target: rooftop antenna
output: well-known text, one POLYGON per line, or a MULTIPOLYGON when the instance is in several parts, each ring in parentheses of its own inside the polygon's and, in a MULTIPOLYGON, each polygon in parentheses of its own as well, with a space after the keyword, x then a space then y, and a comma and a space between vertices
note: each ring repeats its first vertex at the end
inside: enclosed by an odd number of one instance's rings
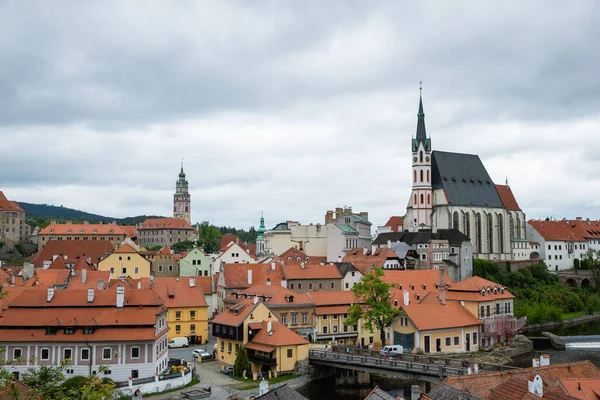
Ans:
POLYGON ((505 184, 507 186, 509 186, 508 182, 508 178, 506 175, 506 179, 505 184))

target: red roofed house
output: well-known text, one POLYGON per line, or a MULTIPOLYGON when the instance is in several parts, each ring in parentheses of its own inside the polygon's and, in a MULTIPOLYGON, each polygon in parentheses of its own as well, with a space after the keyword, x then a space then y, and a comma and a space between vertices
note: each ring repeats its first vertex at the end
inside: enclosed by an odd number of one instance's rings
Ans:
POLYGON ((393 232, 401 232, 404 230, 403 227, 403 217, 401 216, 393 216, 389 218, 389 219, 386 223, 386 224, 382 226, 378 226, 377 230, 377 234, 393 232))
POLYGON ((256 263, 255 255, 248 246, 235 241, 231 241, 219 250, 219 256, 215 260, 213 264, 216 272, 220 272, 220 268, 223 264, 234 263, 256 263))
POLYGON ((78 259, 82 258, 88 261, 91 265, 97 266, 100 261, 106 257, 113 251, 115 246, 108 240, 51 240, 29 260, 34 264, 35 268, 48 268, 56 258, 62 258, 66 260, 66 264, 74 264, 78 259))
POLYGON ((373 267, 377 267, 385 269, 404 269, 403 261, 391 248, 380 248, 373 246, 370 248, 357 248, 351 249, 343 259, 343 262, 350 262, 363 274, 368 273, 373 267))
POLYGON ((124 241, 126 238, 135 236, 135 228, 126 226, 119 226, 115 222, 108 224, 98 223, 100 224, 90 224, 86 221, 81 224, 74 224, 69 221, 64 224, 58 224, 54 221, 46 227, 40 230, 38 234, 38 250, 41 250, 49 241, 56 240, 106 240, 110 241, 114 247, 124 241))
POLYGON ((337 291, 342 290, 342 276, 336 265, 332 264, 323 264, 325 265, 305 262, 290 264, 283 264, 284 275, 287 282, 287 287, 291 290, 297 293, 306 293, 312 291, 337 291))
POLYGON ((543 259, 549 269, 556 270, 561 270, 570 269, 574 267, 575 260, 581 261, 585 256, 586 252, 590 249, 600 250, 600 221, 584 220, 580 217, 575 220, 568 220, 564 219, 559 221, 551 220, 528 220, 527 231, 529 241, 539 243, 539 258, 543 259))
POLYGON ((124 244, 116 249, 114 252, 100 262, 98 266, 98 270, 103 271, 110 271, 111 275, 111 279, 121 277, 130 277, 134 279, 145 278, 149 278, 151 274, 150 263, 146 258, 141 255, 131 246, 127 244, 124 244))
POLYGON ((154 219, 147 219, 142 223, 137 226, 139 244, 144 247, 153 246, 169 246, 184 241, 192 241, 196 240, 197 234, 196 230, 184 219, 178 218, 156 218, 154 219))
POLYGON ((162 304, 162 299, 151 289, 126 290, 122 285, 117 287, 103 290, 87 289, 70 289, 58 290, 53 287, 43 288, 21 288, 21 293, 6 300, 0 320, 0 345, 13 370, 20 373, 39 366, 55 365, 67 358, 72 360, 65 373, 67 378, 74 376, 89 376, 97 373, 100 366, 108 367, 108 375, 115 381, 127 381, 128 377, 139 378, 150 378, 168 367, 166 308, 162 304))
POLYGON ((25 223, 25 212, 16 202, 8 200, 2 191, 0 191, 0 242, 6 243, 8 245, 13 245, 22 242, 28 241, 31 233, 31 227, 25 223))

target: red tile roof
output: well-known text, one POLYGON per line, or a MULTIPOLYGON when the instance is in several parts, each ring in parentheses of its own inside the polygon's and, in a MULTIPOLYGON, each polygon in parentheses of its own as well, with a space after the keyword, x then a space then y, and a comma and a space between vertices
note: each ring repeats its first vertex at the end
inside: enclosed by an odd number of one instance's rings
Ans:
POLYGON ((50 224, 46 227, 40 230, 39 235, 80 235, 84 234, 99 235, 123 235, 127 236, 131 235, 131 227, 124 226, 120 226, 113 222, 109 224, 90 224, 86 223, 82 224, 50 224))
POLYGON ((508 210, 517 211, 521 211, 521 210, 516 200, 512 191, 509 186, 505 185, 496 185, 496 188, 501 200, 504 205, 508 210))
POLYGON ((278 285, 254 285, 249 288, 227 297, 224 301, 227 304, 234 304, 239 302, 247 297, 252 298, 256 296, 261 297, 263 296, 267 299, 263 302, 271 307, 279 307, 284 306, 288 307, 299 306, 314 305, 314 301, 307 294, 295 293, 288 289, 278 285), (290 302, 290 296, 293 296, 293 302, 290 302))
POLYGON ((52 286, 56 284, 61 285, 67 283, 69 279, 70 270, 66 269, 49 269, 45 270, 41 269, 36 269, 34 272, 35 286, 52 286))
POLYGON ((403 309, 414 324, 418 330, 446 329, 448 328, 463 327, 475 325, 480 325, 481 321, 458 302, 447 302, 446 305, 436 304, 422 304, 402 306, 403 309))
POLYGON ((222 271, 226 288, 247 288, 255 284, 264 285, 268 282, 271 282, 271 285, 281 285, 281 281, 283 277, 282 269, 280 265, 276 264, 273 270, 271 264, 232 264, 228 263, 223 265, 222 271), (252 270, 252 279, 251 283, 248 283, 248 271, 252 270))
POLYGON ((520 379, 527 379, 530 374, 535 373, 539 374, 546 386, 556 386, 559 379, 572 378, 600 378, 600 372, 594 364, 587 360, 579 362, 556 364, 534 368, 527 368, 505 371, 491 372, 476 374, 448 377, 444 379, 444 382, 458 389, 466 389, 471 393, 481 398, 486 398, 490 391, 499 385, 513 378, 520 379))
POLYGON ((114 253, 138 253, 137 250, 130 245, 128 244, 123 244, 114 250, 114 253))
POLYGON ((268 331, 268 321, 262 321, 262 328, 254 337, 250 343, 274 347, 283 346, 308 344, 309 342, 298 334, 284 325, 275 321, 271 321, 271 331, 268 331))
POLYGON ((224 248, 228 246, 231 242, 235 243, 240 244, 240 240, 238 236, 236 235, 223 235, 221 239, 220 246, 220 248, 224 248))
POLYGON ((317 307, 322 306, 350 305, 359 302, 352 291, 330 291, 326 292, 311 292, 307 294, 314 302, 317 307))
POLYGON ((213 293, 216 293, 217 285, 217 279, 216 275, 212 277, 208 276, 196 277, 196 283, 200 286, 202 290, 205 295, 209 295, 213 293), (213 278, 214 280, 214 292, 213 289, 213 278))
POLYGON ((597 400, 600 396, 600 378, 565 378, 559 380, 561 387, 565 390, 567 394, 581 400, 597 400))
POLYGON ((527 379, 520 379, 514 378, 502 383, 494 388, 486 398, 486 400, 520 400, 541 399, 539 398, 550 400, 575 400, 575 398, 560 392, 548 390, 548 388, 544 388, 543 397, 540 397, 529 392, 527 379))
POLYGON ((527 223, 532 227, 547 241, 584 241, 587 239, 600 239, 600 221, 576 220, 546 221, 538 220, 531 220, 527 223))
POLYGON ((343 314, 347 314, 348 312, 349 305, 345 305, 343 306, 333 306, 317 307, 315 310, 315 314, 318 315, 330 315, 337 314, 335 315, 343 314))
POLYGON ((403 217, 401 216, 392 216, 387 222, 384 226, 390 227, 392 232, 402 232, 403 228, 403 217))
MULTIPOLYGON (((474 294, 477 301, 486 301, 498 299, 503 299, 514 298, 515 296, 510 293, 504 286, 477 276, 472 277, 454 284, 448 289, 447 293, 457 297, 463 295, 467 297, 474 294), (486 290, 485 296, 480 295, 482 288, 486 290), (488 287, 491 291, 487 291, 488 287)), ((468 300, 472 297, 461 299, 462 300, 468 300)))
POLYGON ((310 257, 304 252, 294 247, 290 247, 289 249, 285 251, 277 257, 279 260, 286 261, 295 261, 299 262, 310 261, 310 257))
POLYGON ((246 318, 250 316, 254 309, 259 306, 265 306, 259 299, 255 304, 253 299, 247 299, 242 301, 214 317, 212 321, 213 323, 231 326, 239 326, 246 318))
POLYGON ((158 277, 154 279, 154 289, 163 300, 166 308, 189 307, 208 307, 207 303, 201 288, 197 283, 197 277, 158 277), (194 285, 191 288, 192 281, 194 285))
MULTIPOLYGON (((391 283, 395 285, 392 289, 391 302, 397 301, 398 306, 402 305, 404 300, 403 293, 405 290, 409 292, 409 298, 412 305, 424 299, 428 293, 433 292, 435 297, 438 292, 439 278, 440 274, 439 270, 384 270, 384 275, 380 278, 387 283, 391 283)), ((446 271, 444 273, 444 281, 447 287, 452 287, 453 283, 446 271)))
POLYGON ((184 229, 188 230, 193 228, 187 221, 183 219, 171 218, 158 218, 154 219, 147 219, 137 228, 140 229, 184 229))
POLYGON ((356 248, 350 250, 343 259, 343 262, 350 262, 363 274, 368 273, 372 267, 379 267, 381 268, 388 259, 399 259, 398 255, 390 248, 376 248, 374 253, 372 253, 372 249, 368 249, 365 255, 363 248, 356 248))
POLYGON ((307 262, 302 264, 284 264, 283 267, 284 274, 287 280, 300 280, 323 279, 343 279, 338 269, 335 265, 331 264, 322 265, 318 264, 311 264, 307 262))
POLYGON ((103 281, 104 288, 108 288, 110 279, 110 271, 86 271, 86 281, 87 282, 83 283, 83 274, 80 270, 76 275, 71 277, 68 287, 70 289, 84 289, 91 288, 98 289, 99 281, 103 281))
POLYGON ((42 268, 44 261, 52 261, 54 255, 67 255, 67 259, 75 259, 83 257, 90 257, 92 264, 97 264, 103 258, 104 258, 113 251, 114 247, 110 241, 106 240, 49 240, 44 246, 41 251, 35 254, 31 261, 36 268, 42 268))
POLYGON ((2 191, 0 191, 0 211, 17 211, 24 212, 24 210, 20 207, 18 203, 13 201, 9 201, 6 197, 2 191))

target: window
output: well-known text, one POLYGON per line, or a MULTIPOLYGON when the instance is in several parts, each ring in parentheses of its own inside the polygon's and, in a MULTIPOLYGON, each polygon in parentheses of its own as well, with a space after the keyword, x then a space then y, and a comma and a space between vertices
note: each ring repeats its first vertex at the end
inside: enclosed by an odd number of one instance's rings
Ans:
POLYGON ((114 274, 114 267, 111 267, 110 269, 110 273, 113 274, 114 274))
POLYGON ((134 268, 134 273, 137 274, 139 273, 139 268, 137 267, 134 268))
POLYGON ((292 316, 292 324, 297 324, 297 313, 293 313, 291 314, 292 316))
POLYGON ((482 305, 480 308, 480 317, 484 317, 485 315, 485 307, 482 305))
POLYGON ((89 360, 90 350, 88 349, 82 349, 81 352, 81 360, 89 360))
POLYGON ((421 260, 427 260, 427 253, 421 253, 421 260))
POLYGON ((336 325, 334 326, 333 327, 333 333, 338 333, 338 326, 336 325))
POLYGON ((446 337, 445 340, 445 345, 446 347, 450 347, 451 345, 451 337, 446 337))
POLYGON ((308 314, 306 313, 302 313, 302 323, 305 324, 308 322, 308 314))
POLYGON ((343 328, 343 332, 348 332, 348 325, 344 325, 343 328))
POLYGON ((181 311, 177 311, 176 310, 175 315, 176 320, 180 320, 181 318, 181 311))
POLYGON ((327 320, 327 315, 324 315, 322 316, 323 320, 327 320))
POLYGON ((329 327, 325 326, 323 328, 323 333, 326 334, 328 333, 328 328, 329 327))
POLYGON ((122 259, 122 256, 120 256, 118 257, 119 261, 122 261, 123 257, 122 259))
POLYGON ((173 271, 173 265, 169 265, 168 267, 168 271, 171 272, 173 271))
POLYGON ((110 348, 104 348, 103 351, 102 359, 104 360, 108 360, 112 358, 112 349, 110 348))
POLYGON ((455 336, 454 339, 454 346, 459 346, 460 344, 460 338, 459 336, 455 336))
POLYGON ((424 204, 424 194, 420 194, 420 203, 423 204, 424 204))
POLYGON ((298 283, 297 288, 300 289, 302 288, 302 284, 300 283, 298 283))
POLYGON ((294 289, 294 284, 292 283, 290 283, 290 289, 294 289))
POLYGON ((330 288, 333 289, 334 289, 334 282, 331 282, 330 284, 330 288))
POLYGON ((83 329, 83 333, 86 334, 93 334, 94 332, 94 327, 84 327, 83 329))
POLYGON ((139 370, 131 370, 131 376, 134 380, 135 379, 139 378, 139 370))
POLYGON ((287 314, 282 314, 281 317, 281 323, 285 325, 286 323, 287 325, 287 314))
POLYGON ((349 283, 345 283, 345 288, 348 289, 349 289, 349 283))
POLYGON ((163 266, 162 265, 158 265, 158 271, 161 272, 163 271, 163 266))
POLYGON ((239 344, 236 343, 235 346, 235 354, 238 354, 239 350, 239 344))
POLYGON ((195 333, 195 324, 190 324, 190 333, 195 333))
POLYGON ((124 267, 122 269, 122 273, 124 276, 127 272, 127 269, 128 268, 124 267))
POLYGON ((64 328, 64 334, 67 335, 73 335, 74 333, 74 328, 72 327, 68 327, 64 328))
POLYGON ((231 353, 232 351, 232 344, 230 341, 228 344, 228 353, 231 353))
POLYGON ((132 347, 131 350, 131 358, 134 359, 138 359, 140 356, 140 348, 138 347, 132 347))
POLYGON ((195 320, 196 318, 196 311, 190 311, 190 318, 191 320, 195 320))
POLYGON ((175 325, 175 330, 178 335, 181 331, 181 325, 175 325))
POLYGON ((321 283, 319 283, 319 289, 322 289, 323 288, 323 284, 321 283))
POLYGON ((477 336, 477 332, 473 332, 472 334, 473 342, 474 345, 478 343, 477 338, 478 340, 477 336))
POLYGON ((22 357, 22 350, 21 348, 17 348, 13 350, 13 360, 16 360, 22 357))
POLYGON ((224 350, 224 341, 221 341, 221 347, 220 351, 223 352, 224 350))
POLYGON ((288 349, 287 352, 287 358, 292 358, 293 356, 293 351, 292 349, 288 349))
POLYGON ((495 308, 495 312, 497 315, 500 314, 500 303, 496 303, 495 308))
POLYGON ((486 316, 489 317, 490 315, 490 305, 487 305, 486 308, 486 312, 487 310, 486 316))

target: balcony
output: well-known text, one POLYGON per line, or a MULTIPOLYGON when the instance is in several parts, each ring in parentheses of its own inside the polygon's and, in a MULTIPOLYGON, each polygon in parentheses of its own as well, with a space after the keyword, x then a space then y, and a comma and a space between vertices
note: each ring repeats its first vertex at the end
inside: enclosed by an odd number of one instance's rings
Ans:
POLYGON ((250 362, 259 363, 265 365, 272 366, 276 366, 277 364, 277 359, 271 357, 258 355, 248 353, 248 358, 250 362))

